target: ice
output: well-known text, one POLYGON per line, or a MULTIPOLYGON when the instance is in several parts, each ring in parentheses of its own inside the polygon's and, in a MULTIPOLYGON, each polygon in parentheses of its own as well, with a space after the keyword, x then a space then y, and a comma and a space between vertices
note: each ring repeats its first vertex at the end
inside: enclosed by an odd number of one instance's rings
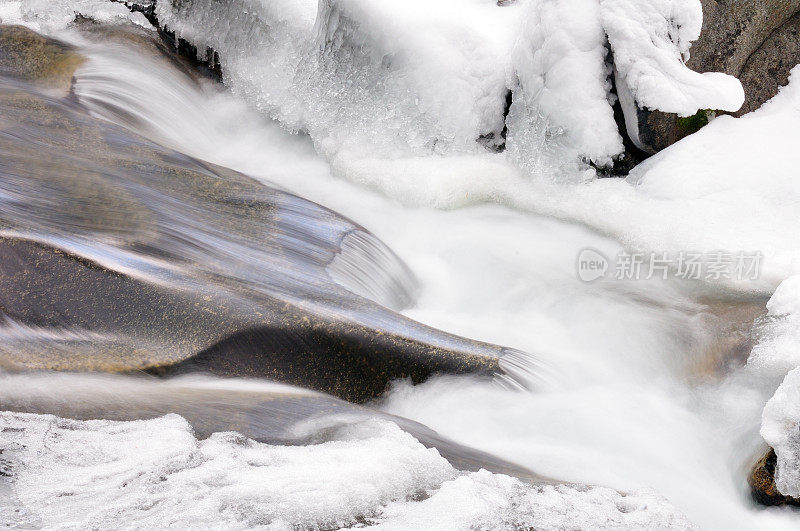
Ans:
POLYGON ((794 276, 781 283, 768 303, 767 308, 769 312, 767 321, 759 327, 759 340, 752 351, 747 364, 769 375, 780 377, 800 366, 800 351, 798 347, 800 343, 800 276, 794 276))
POLYGON ((690 44, 700 36, 702 21, 702 8, 700 0, 600 0, 603 24, 613 52, 619 82, 625 82, 640 107, 689 116, 702 109, 737 111, 744 102, 744 92, 741 84, 736 78, 720 73, 698 73, 689 69, 683 62, 688 58, 690 44))
POLYGON ((667 502, 648 490, 625 495, 606 488, 573 487, 564 485, 532 487, 507 476, 492 474, 483 470, 446 483, 428 499, 417 504, 393 503, 383 512, 379 529, 525 529, 530 528, 546 530, 585 529, 696 529, 693 525, 667 502), (443 515, 448 515, 448 522, 443 522, 443 515))
POLYGON ((754 348, 748 363, 753 368, 770 377, 786 375, 778 389, 763 410, 761 434, 765 441, 775 450, 777 461, 775 477, 778 490, 787 496, 800 497, 800 353, 797 348, 800 343, 800 276, 794 276, 783 282, 768 303, 768 319, 761 328, 759 342, 754 348))
POLYGON ((775 450, 777 461, 775 476, 776 486, 782 494, 796 498, 800 497, 800 366, 787 374, 783 382, 764 408, 762 420, 761 434, 765 441, 775 450))
MULTIPOLYGON (((226 85, 293 131, 307 131, 338 173, 358 181, 366 173, 402 174, 419 179, 441 172, 443 155, 470 156, 478 173, 492 175, 486 148, 502 148, 507 127, 510 162, 527 173, 580 181, 587 161, 607 167, 624 148, 613 117, 607 39, 611 43, 618 72, 641 106, 690 115, 702 108, 735 110, 743 103, 743 92, 738 81, 722 74, 693 73, 682 63, 691 42, 697 38, 702 20, 699 0, 524 0, 500 7, 495 0, 416 0, 377 2, 366 0, 237 0, 226 2, 207 0, 157 1, 155 13, 161 24, 195 45, 202 56, 208 47, 218 51, 226 85), (508 120, 504 114, 510 89, 515 93, 508 120)), ((144 24, 142 14, 129 14, 122 5, 101 0, 46 2, 4 3, 0 16, 41 29, 67 26, 78 12, 104 22, 126 18, 144 24)))
POLYGON ((143 27, 150 27, 149 23, 141 13, 131 13, 122 3, 113 3, 108 0, 3 0, 0 4, 0 24, 19 24, 27 26, 35 31, 53 33, 57 33, 67 27, 74 22, 78 14, 102 23, 115 24, 126 22, 132 22, 143 27))
POLYGON ((184 419, 176 415, 136 422, 76 421, 29 414, 0 413, 0 443, 12 465, 12 485, 23 510, 32 511, 45 527, 113 529, 121 525, 136 527, 223 527, 233 529, 339 528, 358 524, 393 529, 513 528, 531 526, 542 529, 631 527, 690 528, 691 524, 666 501, 647 490, 624 495, 601 487, 534 486, 513 478, 484 471, 466 474, 457 471, 433 449, 428 449, 389 421, 369 421, 320 430, 324 442, 307 446, 274 446, 254 442, 234 433, 219 433, 199 442, 184 419))
POLYGON ((275 1, 240 0, 223 3, 202 0, 157 3, 156 13, 160 22, 203 50, 209 46, 219 52, 227 84, 292 129, 309 131, 318 148, 344 176, 361 173, 365 163, 378 173, 388 161, 410 161, 406 169, 421 177, 438 169, 437 157, 450 154, 481 154, 484 145, 501 146, 504 126, 508 126, 512 158, 531 174, 548 174, 560 165, 588 161, 607 167, 622 150, 622 141, 613 118, 606 32, 614 50, 618 70, 642 106, 690 115, 702 108, 736 110, 744 100, 740 82, 723 74, 697 74, 682 63, 691 42, 698 37, 702 19, 699 0, 652 0, 634 3, 623 0, 522 0, 500 8, 494 0, 465 0, 372 2, 367 0, 275 1), (507 123, 503 117, 507 92, 513 89, 515 100, 507 123), (558 145, 546 147, 555 154, 538 153, 555 138, 558 145))
MULTIPOLYGON (((562 162, 585 157, 601 165, 610 165, 612 157, 623 151, 622 139, 617 128, 610 103, 610 66, 606 64, 606 36, 601 23, 600 6, 596 0, 542 0, 527 4, 523 28, 514 48, 514 67, 519 83, 509 115, 509 147, 514 158, 530 171, 544 171, 544 166, 535 167, 532 162, 549 155, 543 151, 556 151, 562 162), (560 144, 560 150, 554 149, 553 142, 560 144)), ((550 166, 556 166, 557 160, 550 160, 550 166)))
POLYGON ((353 144, 386 155, 444 152, 452 150, 475 150, 478 136, 501 131, 507 71, 503 54, 512 36, 503 36, 503 24, 513 20, 511 11, 499 9, 489 0, 448 0, 432 4, 418 0, 405 2, 379 3, 356 0, 327 0, 318 2, 267 2, 243 1, 221 4, 204 0, 157 4, 156 14, 164 25, 200 47, 211 47, 219 52, 226 81, 236 91, 243 93, 290 127, 306 129, 324 150, 335 153, 353 144))

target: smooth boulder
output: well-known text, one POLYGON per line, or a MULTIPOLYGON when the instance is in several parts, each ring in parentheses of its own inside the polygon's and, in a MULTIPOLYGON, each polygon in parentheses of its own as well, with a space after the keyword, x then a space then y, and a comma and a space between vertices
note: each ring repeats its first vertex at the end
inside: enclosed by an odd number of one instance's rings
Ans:
POLYGON ((58 96, 11 73, 0 77, 0 334, 0 366, 10 370, 139 371, 167 374, 201 371, 230 376, 265 377, 323 391, 359 403, 378 397, 392 380, 406 378, 418 383, 437 373, 474 374, 513 380, 503 369, 501 358, 520 360, 515 351, 450 335, 405 318, 396 311, 412 303, 416 284, 410 271, 388 247, 362 227, 332 211, 287 192, 161 146, 119 127, 90 116, 75 98, 58 96))

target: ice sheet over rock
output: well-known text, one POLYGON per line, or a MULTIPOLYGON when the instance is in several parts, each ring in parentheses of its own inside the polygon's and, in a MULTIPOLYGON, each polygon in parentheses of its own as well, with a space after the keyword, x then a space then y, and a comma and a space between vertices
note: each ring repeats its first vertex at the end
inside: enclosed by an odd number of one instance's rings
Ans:
POLYGON ((776 486, 782 494, 796 498, 800 497, 800 354, 797 347, 800 343, 800 276, 794 276, 783 282, 768 303, 769 319, 762 328, 759 342, 754 348, 748 364, 774 377, 788 372, 774 395, 765 406, 762 417, 761 436, 774 449, 777 459, 775 478, 776 486))
POLYGON ((316 444, 305 446, 275 446, 254 442, 234 433, 219 433, 199 442, 184 419, 175 415, 137 422, 75 421, 29 414, 0 413, 0 442, 13 462, 13 485, 22 507, 34 509, 43 524, 110 529, 123 524, 141 527, 222 527, 234 529, 262 526, 267 529, 308 528, 341 528, 358 524, 388 529, 443 528, 445 520, 463 527, 515 528, 521 525, 547 529, 581 526, 600 528, 639 527, 691 529, 691 524, 666 501, 647 490, 624 495, 606 488, 533 486, 510 477, 486 472, 463 474, 452 468, 435 450, 427 449, 391 422, 373 421, 340 427, 316 444))
POLYGON ((761 435, 774 450, 777 458, 775 474, 775 482, 778 489, 782 494, 795 498, 800 497, 800 368, 796 368, 787 374, 783 382, 764 408, 761 431, 761 435))
POLYGON ((797 347, 800 343, 800 276, 793 276, 781 283, 768 303, 767 308, 769 312, 768 319, 759 329, 759 342, 754 346, 747 365, 765 372, 771 376, 779 377, 800 366, 800 352, 797 347))

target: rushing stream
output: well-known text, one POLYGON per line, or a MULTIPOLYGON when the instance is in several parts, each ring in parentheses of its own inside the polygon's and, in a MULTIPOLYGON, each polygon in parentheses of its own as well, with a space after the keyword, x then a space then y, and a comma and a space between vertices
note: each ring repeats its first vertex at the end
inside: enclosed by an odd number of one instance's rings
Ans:
MULTIPOLYGON (((799 517, 789 509, 759 509, 750 498, 745 478, 764 446, 759 434, 762 409, 783 377, 757 372, 745 364, 766 315, 766 304, 785 259, 748 288, 676 277, 581 280, 575 267, 586 248, 610 258, 646 241, 649 248, 672 250, 706 242, 695 222, 703 213, 673 211, 686 224, 672 235, 653 229, 675 199, 658 192, 638 202, 628 182, 597 182, 566 198, 579 183, 507 176, 454 179, 445 165, 469 164, 456 155, 444 154, 408 172, 432 172, 426 181, 399 178, 395 167, 362 180, 360 171, 345 169, 311 137, 270 119, 248 90, 235 90, 193 72, 116 30, 69 29, 59 31, 86 59, 75 73, 72 89, 76 102, 91 114, 180 153, 239 172, 316 203, 363 226, 391 249, 373 271, 372 260, 341 266, 339 284, 428 327, 397 326, 444 343, 431 329, 514 349, 514 385, 468 376, 436 376, 420 384, 396 380, 386 394, 361 408, 329 397, 324 407, 351 420, 296 424, 297 409, 281 427, 293 435, 255 443, 203 432, 202 418, 236 417, 238 410, 281 419, 281 413, 252 406, 268 395, 322 397, 317 393, 260 379, 181 378, 160 384, 134 377, 44 373, 0 374, 0 410, 55 414, 68 418, 122 420, 156 417, 143 423, 47 424, 49 417, 2 415, 1 458, 9 461, 48 432, 58 437, 21 459, 31 471, 11 489, 0 481, 0 503, 14 508, 16 521, 35 526, 56 522, 60 511, 75 525, 114 526, 243 527, 262 525, 330 528, 376 522, 391 528, 495 526, 621 526, 684 527, 689 522, 703 529, 796 529, 799 517), (499 459, 495 470, 461 475, 396 427, 393 418, 425 444, 442 437, 442 455, 460 445, 499 459), (557 482, 603 487, 632 494, 616 502, 607 491, 526 491, 527 484, 510 482, 516 466, 557 482), (159 489, 120 495, 109 490, 115 481, 138 482, 136 467, 172 475, 159 489), (382 291, 376 288, 398 278, 406 284, 382 291), (82 511, 106 519, 81 521, 82 511), (91 460, 108 463, 105 470, 85 464, 91 460)), ((730 224, 735 214, 708 222, 721 245, 764 242, 730 224)), ((274 426, 237 418, 229 428, 277 433, 274 426)), ((6 322, 0 341, 37 332, 6 322)), ((502 167, 498 154, 485 154, 486 168, 502 167)), ((239 254, 240 261, 260 262, 264 257, 239 254)), ((764 245, 783 245, 778 235, 764 245)))

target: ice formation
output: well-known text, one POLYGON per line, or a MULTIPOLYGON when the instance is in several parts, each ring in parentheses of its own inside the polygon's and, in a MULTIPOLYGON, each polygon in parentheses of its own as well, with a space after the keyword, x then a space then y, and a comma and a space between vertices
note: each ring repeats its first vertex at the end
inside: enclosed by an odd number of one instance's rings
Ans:
POLYGON ((760 341, 754 348, 748 364, 772 377, 788 373, 774 395, 765 406, 762 417, 761 436, 775 451, 777 458, 775 477, 777 489, 786 496, 800 497, 800 353, 797 348, 800 343, 800 276, 794 276, 783 282, 768 303, 768 322, 762 327, 760 341))
POLYGON ((307 0, 301 2, 244 0, 222 3, 204 0, 156 3, 158 21, 199 47, 218 50, 227 84, 291 128, 306 130, 339 172, 349 176, 369 165, 373 172, 392 171, 399 161, 410 161, 404 171, 425 175, 431 158, 452 153, 473 156, 471 164, 490 174, 482 145, 499 145, 506 125, 517 161, 534 174, 554 173, 559 165, 584 160, 607 166, 622 150, 622 142, 614 121, 606 33, 614 50, 618 69, 641 105, 689 115, 701 108, 734 109, 741 105, 742 91, 737 80, 721 74, 698 75, 681 62, 698 33, 702 18, 698 0, 666 0, 630 3, 618 0, 567 2, 559 0, 524 0, 499 8, 494 0, 371 2, 364 0, 307 0), (514 90, 514 104, 507 122, 503 116, 508 90, 514 90), (547 143, 554 156, 536 153, 547 143))
POLYGON ((800 498, 800 366, 787 374, 783 382, 764 408, 762 421, 761 434, 765 440, 775 451, 777 458, 775 476, 776 486, 782 494, 796 498, 800 498))
POLYGON ((534 486, 506 476, 485 472, 459 473, 433 449, 427 449, 391 422, 374 421, 338 427, 327 441, 308 446, 274 446, 254 442, 234 433, 220 433, 199 442, 184 419, 174 415, 139 422, 77 421, 27 414, 0 413, 0 443, 7 459, 19 510, 30 511, 44 527, 57 524, 67 528, 113 529, 122 522, 133 527, 222 527, 236 529, 257 526, 269 529, 312 528, 337 528, 358 524, 387 529, 500 528, 534 525, 538 529, 633 527, 690 528, 691 524, 666 501, 646 490, 625 495, 609 489, 560 486, 534 486))
POLYGON ((780 377, 800 366, 800 351, 798 347, 800 343, 800 276, 793 276, 781 283, 767 304, 769 314, 766 322, 760 327, 758 343, 754 347, 747 364, 773 377, 780 377))
MULTIPOLYGON (((465 0, 374 2, 366 0, 235 0, 227 3, 208 0, 157 1, 155 13, 160 23, 204 52, 208 47, 218 51, 225 81, 231 88, 291 129, 307 131, 338 172, 361 182, 368 173, 424 175, 441 170, 441 155, 467 156, 475 174, 494 175, 498 170, 484 147, 501 148, 508 130, 511 159, 530 174, 551 176, 580 168, 581 161, 607 165, 624 149, 612 112, 610 45, 618 73, 641 106, 689 115, 703 108, 736 110, 744 100, 740 83, 727 75, 694 73, 682 63, 692 41, 698 37, 702 19, 699 0, 576 0, 523 0, 501 7, 493 0, 465 0), (510 90, 515 100, 507 120, 504 115, 510 90)), ((47 3, 35 0, 28 2, 7 2, 0 11, 0 20, 25 21, 39 30, 67 25, 79 13, 105 22, 128 17, 122 5, 101 0, 47 3)), ((132 18, 142 24, 141 13, 132 18)))
POLYGON ((515 159, 530 170, 534 169, 531 162, 548 155, 543 150, 552 150, 552 143, 557 141, 568 155, 558 154, 568 160, 583 157, 604 165, 610 164, 612 157, 623 151, 622 139, 615 123, 611 103, 610 65, 606 61, 606 36, 601 23, 600 6, 596 0, 542 0, 527 4, 522 30, 513 50, 514 68, 518 83, 509 117, 509 146, 515 159))
POLYGON ((141 13, 131 13, 122 3, 113 3, 108 0, 3 0, 0 4, 0 24, 23 24, 36 31, 43 32, 58 32, 73 23, 79 14, 101 23, 116 24, 126 22, 132 22, 143 27, 150 27, 149 23, 141 13))

